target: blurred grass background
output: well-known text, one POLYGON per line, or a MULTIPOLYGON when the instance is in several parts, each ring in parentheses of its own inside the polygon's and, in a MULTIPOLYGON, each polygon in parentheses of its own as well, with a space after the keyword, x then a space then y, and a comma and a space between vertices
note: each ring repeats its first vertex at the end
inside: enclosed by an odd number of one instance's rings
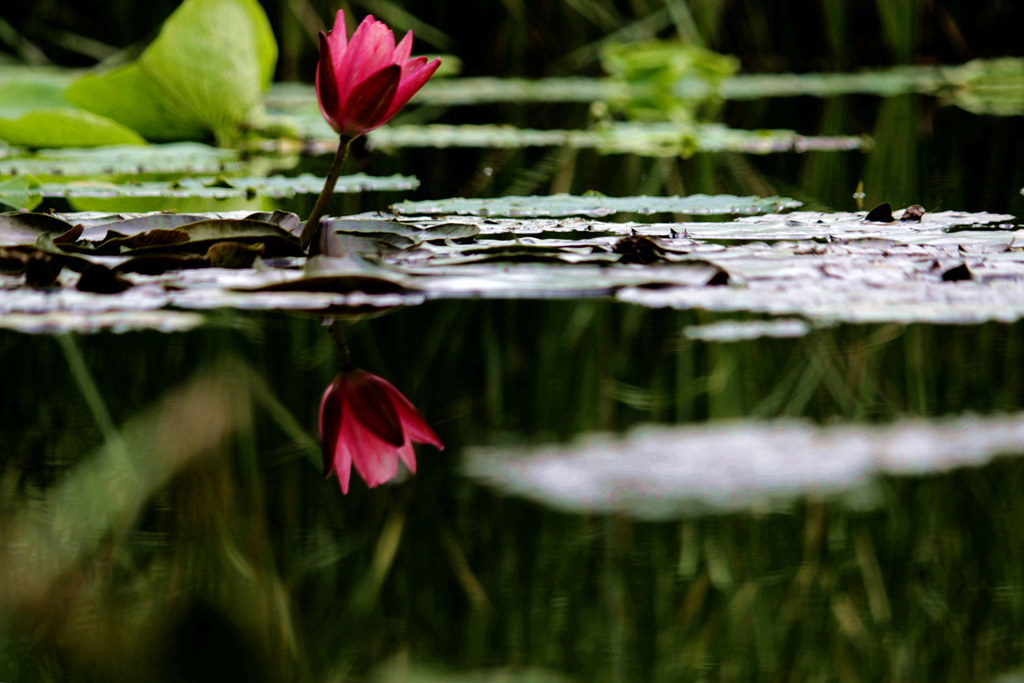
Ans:
MULTIPOLYGON (((563 0, 548 2, 513 0, 489 3, 431 2, 377 0, 339 3, 320 0, 263 0, 281 47, 278 80, 310 80, 316 60, 315 30, 330 26, 336 9, 345 8, 350 15, 374 14, 398 31, 415 30, 419 51, 451 53, 462 59, 465 75, 528 76, 595 75, 601 42, 629 42, 654 37, 677 37, 740 58, 746 71, 844 70, 900 63, 959 63, 973 58, 1024 54, 1018 30, 1024 23, 1024 9, 1011 0, 911 0, 860 2, 841 0, 805 0, 783 3, 766 3, 750 0, 563 0)), ((61 0, 43 0, 32 3, 8 3, 0 12, 0 44, 7 53, 27 62, 82 66, 113 57, 152 36, 178 3, 172 0, 65 3, 61 0)))

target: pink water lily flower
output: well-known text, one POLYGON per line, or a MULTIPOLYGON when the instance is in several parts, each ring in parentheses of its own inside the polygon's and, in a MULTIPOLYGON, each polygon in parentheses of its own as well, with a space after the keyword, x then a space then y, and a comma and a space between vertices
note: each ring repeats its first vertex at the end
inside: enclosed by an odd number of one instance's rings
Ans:
POLYGON ((364 370, 351 370, 338 375, 327 388, 322 398, 319 419, 325 477, 336 471, 343 494, 348 492, 352 464, 371 489, 397 476, 399 458, 414 474, 417 467, 412 442, 429 444, 443 450, 443 444, 409 401, 389 382, 364 370))
POLYGON ((320 32, 320 52, 316 81, 316 88, 322 114, 333 129, 344 138, 355 138, 375 129, 390 120, 426 82, 440 66, 440 59, 429 62, 426 57, 410 58, 413 36, 410 30, 396 47, 393 32, 383 23, 367 15, 348 41, 343 11, 338 11, 333 29, 327 34, 320 32))

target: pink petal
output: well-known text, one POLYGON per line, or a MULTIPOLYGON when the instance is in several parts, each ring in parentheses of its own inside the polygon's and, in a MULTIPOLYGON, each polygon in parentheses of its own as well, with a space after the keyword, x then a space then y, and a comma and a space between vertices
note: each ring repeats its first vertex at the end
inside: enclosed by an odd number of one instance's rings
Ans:
POLYGON ((334 25, 327 35, 330 42, 334 59, 332 66, 337 70, 342 55, 346 49, 348 40, 344 15, 343 10, 339 10, 336 14, 334 25))
POLYGON ((436 59, 423 67, 426 61, 426 57, 419 57, 406 63, 403 69, 403 75, 396 94, 386 115, 385 120, 388 120, 396 114, 436 71, 440 64, 440 60, 436 59))
POLYGON ((339 107, 341 113, 336 130, 342 136, 357 137, 382 125, 389 119, 388 112, 398 90, 401 71, 397 65, 388 65, 357 84, 339 107))
POLYGON ((320 31, 319 35, 320 47, 320 56, 315 79, 315 83, 319 106, 323 116, 335 131, 339 133, 338 124, 341 101, 336 78, 336 73, 331 66, 335 53, 330 40, 324 33, 320 31))
POLYGON ((348 492, 352 457, 346 442, 345 433, 353 421, 350 416, 346 422, 346 413, 343 393, 339 391, 337 382, 340 377, 328 387, 321 405, 321 432, 323 436, 322 451, 324 471, 324 476, 328 477, 332 470, 336 471, 343 494, 348 492))
POLYGON ((392 62, 396 64, 403 65, 409 60, 411 54, 413 38, 413 34, 410 29, 406 34, 395 49, 392 56, 392 62))
POLYGON ((401 459, 407 466, 411 473, 416 474, 416 463, 414 450, 411 441, 406 441, 406 443, 399 449, 398 454, 401 459))
POLYGON ((401 422, 392 401, 389 389, 393 390, 392 386, 384 380, 368 372, 357 370, 346 374, 345 380, 348 405, 358 423, 381 440, 397 448, 403 444, 405 439, 401 422))
POLYGON ((354 87, 372 74, 391 64, 390 58, 395 48, 394 36, 384 23, 374 20, 370 14, 361 23, 350 40, 341 61, 336 67, 336 74, 339 90, 343 100, 354 87))
POLYGON ((320 408, 319 425, 322 442, 323 474, 326 478, 333 467, 335 459, 335 453, 342 427, 342 418, 344 406, 344 397, 339 383, 343 376, 339 375, 327 388, 323 395, 320 408))
POLYGON ((379 439, 373 433, 354 423, 350 428, 345 430, 343 436, 352 456, 352 462, 358 472, 366 482, 367 486, 372 488, 395 477, 398 471, 398 448, 379 439))
POLYGON ((444 445, 411 403, 396 389, 392 385, 388 384, 391 390, 390 397, 399 417, 402 427, 407 439, 407 444, 411 441, 430 444, 443 451, 444 445))

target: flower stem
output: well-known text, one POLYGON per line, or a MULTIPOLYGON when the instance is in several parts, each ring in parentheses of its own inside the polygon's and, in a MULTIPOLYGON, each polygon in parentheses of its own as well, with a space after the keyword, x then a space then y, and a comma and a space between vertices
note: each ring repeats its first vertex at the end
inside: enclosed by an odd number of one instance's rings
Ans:
POLYGON ((349 348, 344 338, 342 329, 342 325, 338 319, 335 319, 330 323, 329 330, 337 348, 342 362, 342 371, 347 372, 355 369, 350 356, 349 348))
POLYGON ((333 194, 336 183, 348 154, 349 148, 353 138, 342 136, 332 166, 328 174, 323 188, 311 213, 304 225, 300 235, 300 245, 303 251, 308 251, 317 232, 317 228, 325 212, 329 201, 333 194))

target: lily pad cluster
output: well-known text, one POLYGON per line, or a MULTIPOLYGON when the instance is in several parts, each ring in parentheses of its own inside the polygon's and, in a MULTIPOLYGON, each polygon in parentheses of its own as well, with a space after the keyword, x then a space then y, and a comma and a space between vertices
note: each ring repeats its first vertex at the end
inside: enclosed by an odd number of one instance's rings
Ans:
POLYGON ((735 197, 625 198, 559 196, 402 203, 391 212, 329 219, 311 257, 298 244, 299 217, 289 213, 171 214, 5 214, 0 220, 0 314, 105 313, 134 310, 276 309, 333 314, 364 314, 441 298, 564 298, 609 297, 644 306, 754 312, 818 325, 866 321, 967 323, 1024 319, 1024 235, 1009 215, 925 212, 917 207, 895 212, 829 213, 780 212, 799 205, 791 199, 735 197), (643 211, 718 214, 722 221, 606 222, 590 216, 643 211))

